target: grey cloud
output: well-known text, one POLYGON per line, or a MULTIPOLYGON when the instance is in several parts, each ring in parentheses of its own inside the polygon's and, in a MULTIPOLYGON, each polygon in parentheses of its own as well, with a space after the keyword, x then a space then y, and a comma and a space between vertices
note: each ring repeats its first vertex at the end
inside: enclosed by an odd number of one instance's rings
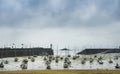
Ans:
POLYGON ((61 0, 60 6, 56 7, 56 9, 53 8, 50 4, 48 0, 43 1, 43 0, 23 0, 19 1, 17 0, 13 0, 20 5, 17 6, 18 5, 13 5, 9 6, 11 5, 9 3, 3 2, 3 3, 5 7, 1 8, 0 7, 1 12, 0 12, 2 17, 0 17, 0 26, 11 27, 31 27, 66 27, 79 27, 83 26, 87 27, 102 26, 107 25, 115 21, 119 21, 119 1, 117 0, 102 0, 98 1, 94 0, 91 1, 87 0, 78 0, 74 1, 70 0, 63 1, 65 0, 61 0), (95 11, 90 8, 88 8, 92 6, 92 5, 95 6, 95 11), (14 6, 15 6, 18 8, 15 8, 14 8, 14 6), (118 4, 115 3, 117 3, 118 1, 118 4), (102 15, 104 14, 105 16, 102 15))

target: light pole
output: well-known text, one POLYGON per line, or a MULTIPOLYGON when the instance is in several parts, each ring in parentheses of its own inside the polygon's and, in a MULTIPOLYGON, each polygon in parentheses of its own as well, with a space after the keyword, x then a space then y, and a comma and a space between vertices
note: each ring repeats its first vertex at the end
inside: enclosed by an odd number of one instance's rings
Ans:
POLYGON ((21 44, 21 45, 23 49, 24 44, 21 44))

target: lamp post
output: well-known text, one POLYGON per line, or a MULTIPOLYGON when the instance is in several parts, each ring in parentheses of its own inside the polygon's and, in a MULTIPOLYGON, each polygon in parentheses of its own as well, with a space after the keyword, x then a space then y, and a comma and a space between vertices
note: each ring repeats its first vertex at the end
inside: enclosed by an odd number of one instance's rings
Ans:
MULTIPOLYGON (((15 44, 13 42, 12 47, 13 50, 15 48, 15 44)), ((15 50, 15 58, 16 56, 16 48, 15 50)))
POLYGON ((23 49, 24 44, 21 44, 21 45, 23 49))

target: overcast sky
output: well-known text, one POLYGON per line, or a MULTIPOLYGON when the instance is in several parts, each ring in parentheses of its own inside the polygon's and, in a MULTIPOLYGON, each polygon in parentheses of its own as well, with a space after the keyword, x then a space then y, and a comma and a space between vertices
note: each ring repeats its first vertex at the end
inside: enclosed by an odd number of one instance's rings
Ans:
POLYGON ((52 43, 55 49, 56 48, 62 48, 66 47, 71 48, 76 48, 83 49, 89 47, 95 47, 99 48, 101 47, 105 48, 109 47, 117 48, 120 44, 120 0, 0 0, 0 47, 3 47, 3 45, 9 46, 13 43, 17 44, 15 45, 19 47, 21 43, 25 43, 26 47, 30 46, 38 46, 49 47, 49 44, 52 43))

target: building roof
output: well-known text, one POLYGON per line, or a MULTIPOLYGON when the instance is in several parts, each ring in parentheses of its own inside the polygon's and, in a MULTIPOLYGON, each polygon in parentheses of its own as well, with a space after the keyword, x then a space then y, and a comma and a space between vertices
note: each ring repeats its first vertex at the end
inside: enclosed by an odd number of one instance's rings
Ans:
POLYGON ((78 54, 85 54, 86 55, 93 54, 104 53, 102 54, 113 53, 120 53, 120 48, 88 48, 90 49, 86 49, 82 51, 77 53, 78 54))
POLYGON ((28 48, 13 48, 7 47, 5 48, 0 48, 0 50, 29 50, 34 49, 36 50, 40 49, 38 50, 46 49, 47 50, 48 49, 53 50, 50 48, 44 48, 40 47, 28 48))

